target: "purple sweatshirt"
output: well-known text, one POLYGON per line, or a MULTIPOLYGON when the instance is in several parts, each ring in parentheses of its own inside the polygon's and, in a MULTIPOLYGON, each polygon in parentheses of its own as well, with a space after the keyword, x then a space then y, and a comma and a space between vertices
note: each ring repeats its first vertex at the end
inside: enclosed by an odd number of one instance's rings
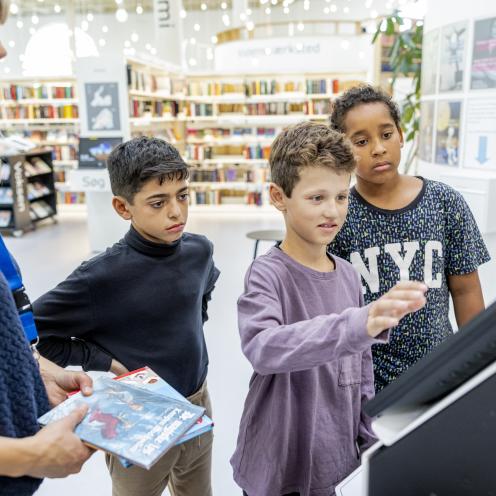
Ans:
POLYGON ((231 460, 235 481, 251 496, 278 496, 297 491, 302 496, 329 496, 334 494, 335 485, 359 465, 359 452, 376 442, 368 419, 362 412, 362 405, 374 395, 373 373, 370 348, 373 343, 384 341, 388 333, 383 333, 380 340, 369 338, 366 332, 367 307, 359 308, 362 304, 362 292, 358 275, 348 262, 334 256, 336 271, 326 273, 319 272, 301 265, 277 248, 272 248, 268 253, 254 261, 245 277, 245 291, 238 301, 238 318, 243 352, 254 368, 241 421, 236 450, 231 460))

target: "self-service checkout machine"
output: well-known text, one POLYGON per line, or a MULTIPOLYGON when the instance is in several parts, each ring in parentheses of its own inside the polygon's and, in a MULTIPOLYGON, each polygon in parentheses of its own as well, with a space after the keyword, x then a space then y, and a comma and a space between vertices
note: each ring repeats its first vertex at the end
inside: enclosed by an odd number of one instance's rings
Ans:
POLYGON ((380 440, 362 455, 362 467, 365 490, 361 496, 496 496, 496 306, 495 302, 381 392, 365 406, 365 412, 374 417, 373 427, 380 440))

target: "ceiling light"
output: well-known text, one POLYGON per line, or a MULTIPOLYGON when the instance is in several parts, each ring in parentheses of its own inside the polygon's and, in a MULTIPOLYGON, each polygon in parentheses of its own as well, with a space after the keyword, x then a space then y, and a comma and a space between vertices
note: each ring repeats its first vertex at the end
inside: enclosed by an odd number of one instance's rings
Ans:
POLYGON ((131 35, 131 41, 135 43, 139 41, 139 35, 135 32, 134 31, 131 35))
POLYGON ((130 48, 131 44, 129 40, 126 40, 124 43, 124 45, 126 48, 130 48))
POLYGON ((330 12, 330 11, 329 7, 325 7, 323 10, 325 14, 329 14, 330 12))
POLYGON ((196 45, 196 38, 192 37, 191 37, 189 41, 191 45, 196 45))
POLYGON ((271 13, 271 8, 269 7, 268 6, 265 10, 265 14, 268 15, 272 14, 271 13))
POLYGON ((202 3, 201 5, 201 9, 202 11, 206 11, 207 9, 207 5, 206 3, 202 3))
POLYGON ((191 57, 188 61, 189 65, 193 67, 197 65, 197 63, 196 59, 192 58, 191 57))
POLYGON ((195 22, 194 29, 197 32, 199 32, 201 28, 200 24, 196 23, 195 22))
POLYGON ((102 27, 102 32, 107 33, 108 31, 108 26, 104 25, 102 27))
POLYGON ((106 44, 106 40, 102 38, 101 37, 98 41, 100 47, 104 47, 106 44))
POLYGON ((214 35, 214 36, 211 37, 211 41, 213 44, 217 44, 218 42, 218 37, 214 35))
POLYGON ((10 6, 10 13, 13 15, 17 14, 19 12, 19 8, 17 4, 13 3, 10 6))
POLYGON ((145 46, 146 50, 150 51, 152 47, 148 42, 145 46))
POLYGON ((55 4, 54 7, 55 14, 56 13, 60 13, 61 11, 62 10, 60 5, 59 4, 55 4))
POLYGON ((350 10, 349 7, 348 8, 347 6, 343 8, 343 12, 345 13, 349 13, 350 10))
POLYGON ((33 15, 31 18, 31 20, 32 24, 37 25, 39 22, 39 17, 37 15, 33 15))
POLYGON ((122 23, 126 22, 128 18, 128 15, 127 11, 123 8, 118 8, 115 14, 116 20, 122 23))
POLYGON ((284 7, 283 11, 285 15, 286 14, 289 14, 290 10, 289 7, 284 7))
POLYGON ((136 13, 139 15, 141 15, 143 12, 143 7, 141 5, 137 5, 136 9, 136 13))
POLYGON ((303 4, 304 10, 308 11, 310 8, 310 2, 306 0, 305 0, 303 4))
POLYGON ((245 13, 241 13, 240 16, 240 20, 244 22, 246 21, 247 17, 245 13))
POLYGON ((246 24, 246 28, 248 31, 252 31, 253 30, 255 26, 253 21, 248 21, 246 24))
POLYGON ((246 14, 249 16, 253 15, 252 14, 252 10, 248 8, 246 11, 246 14))
POLYGON ((4 73, 8 74, 9 72, 10 74, 10 69, 9 67, 5 67, 4 69, 4 73))
POLYGON ((185 19, 187 15, 187 14, 186 10, 182 9, 180 12, 180 15, 181 19, 185 19))
POLYGON ((8 42, 8 46, 11 48, 14 48, 15 46, 15 41, 12 40, 8 42))
POLYGON ((154 47, 152 47, 150 51, 152 55, 156 55, 157 53, 157 49, 154 47))
POLYGON ((83 31, 87 31, 89 27, 89 25, 87 21, 85 20, 84 19, 81 23, 81 28, 83 31))
POLYGON ((90 11, 87 15, 87 20, 88 22, 92 22, 94 20, 94 16, 90 11))
POLYGON ((301 22, 300 21, 297 25, 297 29, 300 31, 303 31, 304 29, 304 24, 301 22))
POLYGON ((227 4, 226 2, 222 2, 221 4, 221 8, 222 10, 226 10, 227 8, 227 4))
POLYGON ((22 28, 24 24, 22 20, 18 20, 16 24, 16 26, 20 29, 22 28))
POLYGON ((330 11, 334 13, 337 11, 337 6, 334 4, 333 3, 330 7, 330 11))

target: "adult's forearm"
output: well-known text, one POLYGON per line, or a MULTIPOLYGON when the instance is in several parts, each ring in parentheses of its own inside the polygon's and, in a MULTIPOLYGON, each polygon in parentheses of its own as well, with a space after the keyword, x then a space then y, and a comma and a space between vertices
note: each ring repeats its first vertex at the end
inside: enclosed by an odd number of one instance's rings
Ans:
POLYGON ((36 461, 36 449, 33 436, 19 439, 15 439, 4 437, 0 437, 0 475, 10 477, 20 477, 27 474, 32 468, 36 461))

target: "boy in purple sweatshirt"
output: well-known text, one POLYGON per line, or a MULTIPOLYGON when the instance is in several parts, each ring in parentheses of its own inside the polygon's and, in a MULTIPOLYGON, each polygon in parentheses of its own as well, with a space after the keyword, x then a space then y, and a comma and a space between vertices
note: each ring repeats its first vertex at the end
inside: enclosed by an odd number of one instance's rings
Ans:
POLYGON ((375 394, 370 345, 388 340, 388 329, 397 325, 402 316, 421 308, 425 303, 425 285, 414 281, 401 282, 373 304, 363 307, 362 289, 358 276, 349 263, 327 253, 326 248, 344 223, 347 211, 349 183, 356 163, 350 145, 343 136, 324 125, 306 122, 286 129, 273 142, 270 159, 271 177, 270 195, 273 205, 282 212, 286 225, 286 236, 282 243, 252 263, 245 278, 245 290, 238 302, 239 327, 243 351, 254 369, 241 421, 236 450, 231 460, 235 480, 247 496, 329 496, 334 494, 334 486, 358 466, 361 452, 375 441, 369 420, 362 412, 362 405, 375 394))

